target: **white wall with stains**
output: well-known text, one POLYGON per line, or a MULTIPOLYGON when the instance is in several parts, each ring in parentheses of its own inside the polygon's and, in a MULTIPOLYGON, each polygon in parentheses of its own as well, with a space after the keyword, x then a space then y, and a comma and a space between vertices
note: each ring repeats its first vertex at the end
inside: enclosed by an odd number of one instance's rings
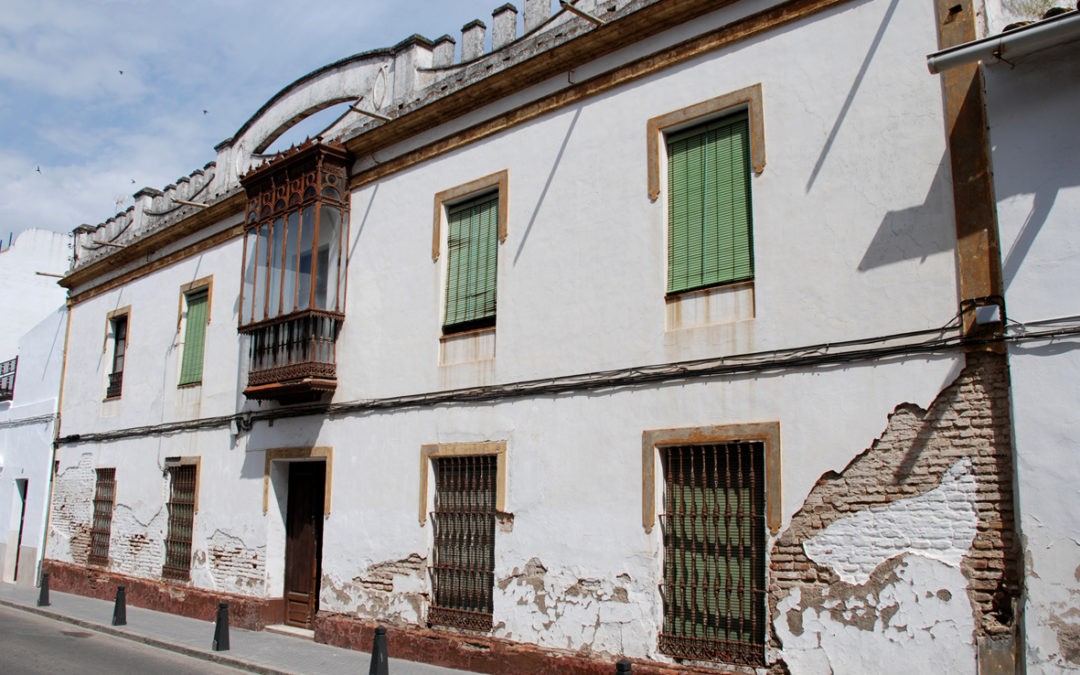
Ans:
MULTIPOLYGON (((1013 65, 1003 64, 985 68, 1008 318, 1035 330, 1033 323, 1080 315, 1080 302, 1071 290, 1080 286, 1080 245, 1076 227, 1080 217, 1080 141, 1075 128, 1080 89, 1062 84, 1080 81, 1080 51, 1074 42, 1028 56, 1013 65)), ((1025 559, 1024 622, 1029 673, 1073 671, 1080 669, 1080 510, 1077 506, 1080 471, 1076 458, 1080 426, 1075 410, 1077 383, 1080 379, 1080 341, 1069 337, 1012 345, 1009 350, 1017 457, 1018 498, 1025 559)), ((1054 328, 1053 322, 1039 328, 1054 328)))
MULTIPOLYGON (((337 348, 337 403, 841 341, 944 327, 956 314, 953 211, 939 80, 926 75, 924 55, 936 50, 935 19, 927 3, 874 0, 847 4, 625 85, 359 188, 352 194, 348 310, 337 348), (670 324, 665 305, 665 205, 647 197, 646 120, 757 83, 762 89, 767 166, 752 182, 755 272, 752 311, 700 325, 670 324), (493 358, 440 366, 439 340, 446 254, 431 260, 433 194, 504 169, 509 172, 509 237, 499 248, 498 317, 493 358)), ((84 563, 94 468, 116 467, 117 497, 110 570, 152 579, 160 578, 168 492, 165 457, 201 457, 191 584, 195 587, 277 598, 283 589, 286 485, 280 462, 271 466, 268 509, 263 513, 266 449, 332 447, 332 505, 324 523, 321 610, 404 625, 424 625, 430 590, 431 525, 418 523, 420 448, 427 443, 507 442, 507 503, 496 532, 494 636, 582 654, 624 655, 670 662, 656 648, 661 623, 661 533, 641 526, 643 430, 779 421, 781 534, 823 476, 841 471, 875 442, 903 403, 927 409, 960 372, 964 357, 952 354, 684 380, 579 393, 260 421, 239 436, 226 427, 62 446, 49 554, 60 561, 84 563)), ((779 653, 794 673, 888 671, 902 663, 908 672, 974 672, 975 621, 959 559, 974 538, 970 467, 959 461, 934 491, 842 518, 807 543, 807 555, 846 582, 845 595, 804 611, 799 591, 783 599, 775 628, 779 653)), ((244 400, 247 340, 236 333, 242 242, 238 237, 74 306, 62 436, 275 408, 244 400), (213 283, 202 386, 177 389, 180 287, 211 274, 213 283), (106 314, 131 306, 123 396, 103 402, 110 363, 106 314)), ((773 2, 746 2, 680 27, 656 42, 704 32, 773 2)))

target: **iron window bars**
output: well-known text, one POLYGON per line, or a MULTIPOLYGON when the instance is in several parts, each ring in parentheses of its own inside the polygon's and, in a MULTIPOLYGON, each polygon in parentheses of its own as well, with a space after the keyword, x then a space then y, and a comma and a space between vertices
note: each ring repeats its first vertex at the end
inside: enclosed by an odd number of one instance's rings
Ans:
POLYGON ((346 284, 348 228, 348 155, 342 146, 310 142, 250 171, 241 180, 248 197, 245 225, 243 272, 238 331, 251 335, 249 346, 249 382, 244 394, 255 399, 311 399, 336 388, 335 344, 344 318, 346 284))
POLYGON ((17 366, 18 357, 6 361, 0 362, 0 402, 9 401, 13 400, 13 396, 17 366))
POLYGON ((765 628, 765 533, 764 444, 757 442, 737 442, 711 445, 676 446, 663 448, 662 458, 665 481, 665 512, 662 516, 664 552, 664 577, 661 589, 664 608, 664 624, 659 640, 659 651, 680 658, 754 666, 764 666, 765 628))
POLYGON ((162 571, 162 577, 171 579, 185 581, 190 578, 190 569, 196 486, 196 465, 181 465, 169 467, 170 481, 170 497, 167 504, 168 516, 168 525, 165 543, 165 560, 162 571))
POLYGON ((433 588, 432 605, 428 613, 428 623, 479 631, 490 631, 492 627, 494 562, 496 483, 497 458, 493 455, 439 457, 434 460, 436 478, 435 509, 432 515, 435 546, 431 571, 433 588))
POLYGON ((115 498, 115 468, 101 468, 96 470, 96 478, 95 491, 93 502, 93 517, 91 533, 90 550, 88 561, 90 565, 107 566, 110 545, 111 527, 115 498))

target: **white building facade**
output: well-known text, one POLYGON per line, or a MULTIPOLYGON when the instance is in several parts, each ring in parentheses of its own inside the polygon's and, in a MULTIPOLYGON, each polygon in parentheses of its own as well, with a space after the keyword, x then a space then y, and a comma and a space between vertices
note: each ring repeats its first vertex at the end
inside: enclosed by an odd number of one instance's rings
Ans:
MULTIPOLYGON (((767 2, 585 1, 556 13, 544 0, 526 2, 521 38, 512 6, 494 11, 491 53, 484 53, 484 24, 467 24, 457 62, 452 39, 413 39, 333 63, 286 87, 217 149, 218 160, 162 191, 143 189, 134 207, 98 227, 77 229, 76 262, 67 275, 71 321, 47 559, 54 586, 107 597, 123 582, 130 602, 209 618, 223 598, 240 626, 292 623, 325 642, 367 648, 375 624, 389 625, 394 655, 483 671, 598 672, 616 658, 631 658, 637 671, 972 672, 1014 662, 1022 584, 1014 505, 1009 381, 1001 318, 975 321, 1001 281, 994 219, 971 222, 966 214, 995 210, 991 190, 977 201, 965 192, 971 160, 987 159, 986 127, 963 122, 964 99, 926 74, 924 57, 954 39, 955 11, 896 0, 767 2), (354 103, 318 140, 275 156, 261 154, 294 120, 341 100, 354 103), (968 256, 972 236, 995 244, 968 256)), ((962 22, 976 25, 976 6, 959 3, 962 22)))
POLYGON ((57 285, 57 277, 69 266, 71 236, 29 228, 21 232, 12 245, 0 252, 0 285, 11 300, 5 306, 4 328, 0 337, 0 503, 0 521, 4 526, 0 539, 0 581, 22 585, 35 586, 42 557, 48 510, 55 421, 57 412, 66 323, 65 290, 57 285))

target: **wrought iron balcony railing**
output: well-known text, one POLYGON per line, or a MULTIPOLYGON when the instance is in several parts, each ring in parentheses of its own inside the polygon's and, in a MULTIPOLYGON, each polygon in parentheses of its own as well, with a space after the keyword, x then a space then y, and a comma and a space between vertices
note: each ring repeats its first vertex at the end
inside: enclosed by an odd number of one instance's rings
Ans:
POLYGON ((340 313, 310 309, 240 328, 250 336, 249 351, 248 384, 244 392, 248 398, 277 400, 283 402, 295 402, 315 399, 336 389, 335 343, 343 318, 340 313))

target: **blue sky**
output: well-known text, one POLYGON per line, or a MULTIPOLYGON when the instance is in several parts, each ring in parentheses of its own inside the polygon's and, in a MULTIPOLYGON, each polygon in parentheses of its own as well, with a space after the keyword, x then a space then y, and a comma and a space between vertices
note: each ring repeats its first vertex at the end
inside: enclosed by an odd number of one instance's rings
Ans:
POLYGON ((460 42, 460 27, 477 17, 491 27, 491 12, 502 0, 323 0, 314 3, 267 0, 5 0, 0 17, 0 237, 5 248, 10 234, 32 227, 68 232, 81 223, 96 224, 131 205, 131 195, 143 186, 160 188, 217 158, 213 146, 230 136, 270 97, 293 80, 329 62, 369 49, 391 46, 415 32, 433 39, 447 32, 460 42))

